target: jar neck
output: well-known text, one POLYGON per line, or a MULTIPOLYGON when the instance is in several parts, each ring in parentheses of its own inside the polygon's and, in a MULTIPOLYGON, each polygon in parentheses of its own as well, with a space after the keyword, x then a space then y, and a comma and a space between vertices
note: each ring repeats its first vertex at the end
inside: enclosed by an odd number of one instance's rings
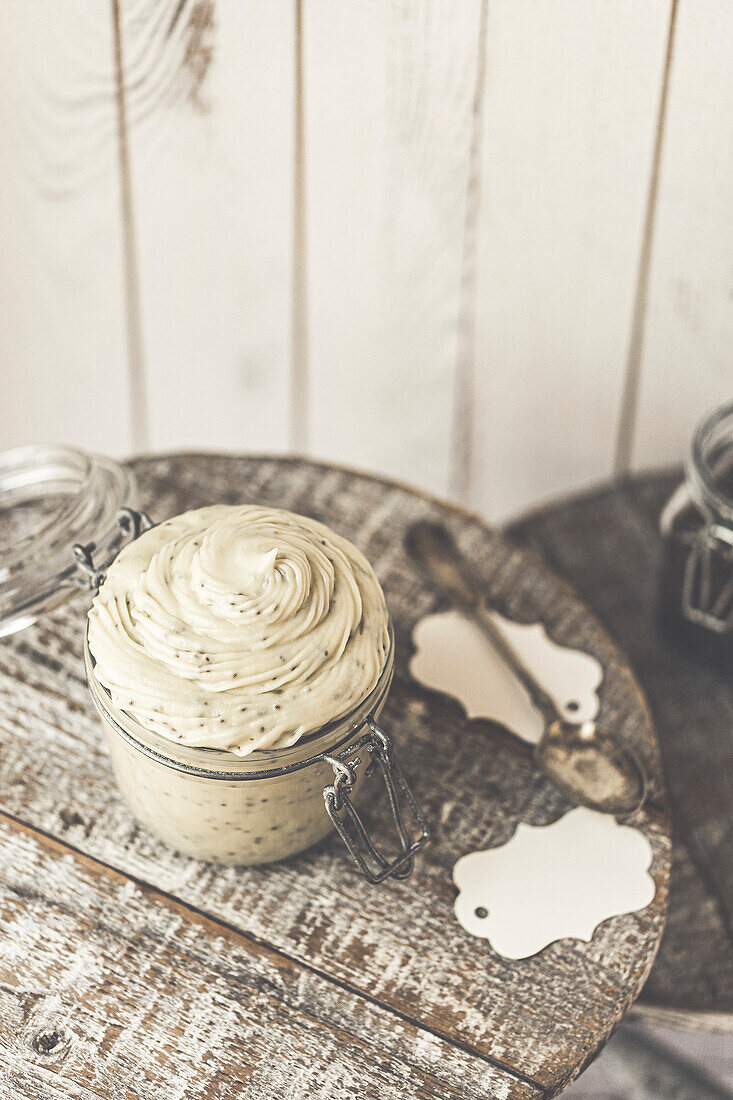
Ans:
POLYGON ((97 679, 88 639, 90 626, 87 622, 84 644, 84 658, 87 681, 93 703, 108 727, 136 750, 167 767, 203 778, 233 781, 251 780, 302 768, 322 758, 324 752, 335 752, 349 739, 362 730, 368 718, 378 716, 390 687, 394 671, 394 631, 390 620, 389 627, 390 647, 377 683, 369 694, 347 713, 327 722, 319 729, 287 748, 257 750, 245 756, 239 756, 227 750, 186 745, 147 730, 133 716, 115 706, 108 691, 97 679))
POLYGON ((703 420, 695 431, 686 465, 686 470, 691 498, 709 520, 722 522, 733 526, 733 402, 716 409, 703 420))

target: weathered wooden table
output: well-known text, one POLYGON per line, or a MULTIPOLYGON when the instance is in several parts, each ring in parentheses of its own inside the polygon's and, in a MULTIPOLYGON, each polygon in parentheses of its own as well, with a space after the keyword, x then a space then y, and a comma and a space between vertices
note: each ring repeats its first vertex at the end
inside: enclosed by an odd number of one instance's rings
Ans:
POLYGON ((158 519, 207 503, 253 501, 284 506, 316 516, 358 542, 373 562, 387 593, 396 628, 398 673, 383 718, 398 740, 400 759, 432 824, 433 838, 409 880, 372 888, 357 875, 335 837, 298 858, 268 868, 238 869, 204 864, 176 855, 138 828, 116 791, 82 668, 83 599, 67 605, 0 646, 0 909, 3 921, 0 960, 0 1095, 21 1098, 268 1098, 537 1098, 555 1095, 597 1053, 639 993, 650 970, 664 923, 671 842, 660 792, 658 752, 647 709, 623 656, 575 597, 529 551, 519 550, 474 518, 391 483, 308 462, 208 456, 172 456, 134 461, 142 503, 158 519), (535 770, 528 747, 488 721, 468 720, 455 702, 420 688, 407 673, 413 624, 438 604, 401 549, 405 525, 421 515, 444 518, 504 613, 523 621, 542 619, 554 639, 592 652, 604 666, 601 712, 641 754, 651 779, 650 801, 634 820, 652 842, 656 897, 646 910, 605 921, 591 941, 561 940, 524 962, 508 962, 462 930, 453 917, 452 865, 462 853, 506 841, 520 822, 549 823, 571 807, 535 770))
POLYGON ((680 470, 638 476, 620 485, 609 485, 542 509, 513 526, 511 534, 530 544, 557 571, 568 578, 626 651, 651 705, 659 737, 674 828, 673 868, 668 919, 659 954, 638 1006, 650 1021, 682 1026, 733 1030, 733 686, 721 675, 698 664, 667 642, 655 625, 656 590, 661 543, 658 531, 659 512, 682 477, 680 470))

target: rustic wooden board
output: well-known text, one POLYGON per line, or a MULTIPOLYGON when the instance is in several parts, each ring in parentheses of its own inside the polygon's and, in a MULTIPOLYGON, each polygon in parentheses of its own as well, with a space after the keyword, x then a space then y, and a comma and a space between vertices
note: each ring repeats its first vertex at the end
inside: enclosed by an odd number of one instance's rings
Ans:
POLYGON ((733 721, 733 691, 721 676, 695 663, 667 643, 655 626, 655 604, 660 546, 657 516, 681 476, 679 472, 639 476, 619 485, 611 485, 539 511, 510 529, 540 552, 547 562, 572 582, 627 652, 652 708, 659 734, 675 833, 669 917, 658 957, 643 994, 643 1003, 657 1010, 669 1010, 673 1023, 695 1022, 695 1014, 708 1014, 707 1024, 722 1026, 733 1014, 733 821, 731 817, 733 750, 730 732, 733 721))
MULTIPOLYGON (((397 632, 397 674, 383 719, 395 735, 403 765, 433 825, 433 839, 410 880, 370 888, 350 867, 335 838, 299 857, 269 868, 235 869, 203 864, 175 855, 137 827, 116 792, 82 672, 83 600, 68 606, 0 647, 0 787, 4 812, 74 851, 84 877, 87 858, 152 887, 214 922, 195 934, 199 939, 225 928, 248 943, 268 947, 297 967, 415 1029, 413 1046, 438 1040, 469 1055, 504 1078, 488 1095, 553 1096, 595 1055, 636 997, 651 966, 664 921, 670 844, 660 793, 657 749, 646 706, 624 659, 572 594, 531 553, 519 551, 477 519, 393 483, 307 462, 185 455, 135 460, 142 501, 158 518, 213 501, 255 501, 291 507, 329 522, 364 548, 384 584, 397 632), (407 674, 412 624, 439 605, 402 551, 402 534, 411 519, 429 515, 445 518, 503 611, 523 621, 542 619, 553 638, 591 651, 606 669, 601 698, 603 714, 642 754, 652 780, 650 802, 635 820, 652 843, 657 897, 647 910, 605 921, 590 943, 561 940, 533 959, 513 963, 494 954, 485 941, 468 937, 454 921, 451 867, 461 853, 507 840, 520 820, 537 824, 551 821, 570 807, 534 770, 528 748, 488 722, 467 720, 456 704, 416 685, 407 674)), ((315 1060, 326 1074, 334 1046, 315 1060)), ((386 828, 374 819, 376 834, 386 841, 386 828)), ((26 884, 39 878, 29 869, 26 884)))
POLYGON ((541 1096, 541 1091, 513 1081, 508 1074, 337 985, 317 973, 162 894, 37 833, 0 820, 0 905, 6 949, 0 957, 0 1003, 5 1024, 0 1035, 0 1086, 12 1086, 14 1097, 69 1095, 156 1097, 251 1097, 300 1096, 330 1098, 460 1098, 541 1096))

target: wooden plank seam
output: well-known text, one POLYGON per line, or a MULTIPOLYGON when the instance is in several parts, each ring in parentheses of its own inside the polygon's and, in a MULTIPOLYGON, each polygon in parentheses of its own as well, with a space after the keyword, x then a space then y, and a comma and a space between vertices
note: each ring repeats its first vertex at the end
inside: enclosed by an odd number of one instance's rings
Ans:
POLYGON ((68 854, 97 870, 117 879, 134 883, 144 894, 169 907, 173 906, 184 911, 199 922, 209 925, 221 932, 250 943, 312 974, 322 980, 355 996, 419 1030, 431 1035, 480 1061, 537 1090, 542 1097, 548 1095, 546 1088, 532 1077, 487 1054, 473 1049, 469 1044, 450 1036, 396 1008, 381 1001, 375 996, 350 984, 303 960, 290 955, 266 940, 242 929, 219 917, 214 916, 128 871, 123 872, 115 866, 85 852, 80 848, 0 808, 0 817, 9 827, 18 829, 41 841, 59 854, 68 854))

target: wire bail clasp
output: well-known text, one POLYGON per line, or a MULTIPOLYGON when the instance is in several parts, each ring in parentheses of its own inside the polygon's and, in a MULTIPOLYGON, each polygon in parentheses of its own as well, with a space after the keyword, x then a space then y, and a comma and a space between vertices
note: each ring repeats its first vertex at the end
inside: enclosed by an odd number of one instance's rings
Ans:
POLYGON ((324 799, 327 812, 339 835, 364 876, 372 884, 380 883, 389 877, 404 879, 413 871, 414 856, 429 840, 429 832, 425 816, 410 789, 394 757, 392 741, 372 716, 365 721, 370 730, 337 757, 324 754, 323 759, 333 767, 334 782, 324 788, 324 799), (380 772, 386 788, 392 817, 398 833, 399 849, 397 856, 390 860, 379 850, 369 835, 350 797, 357 782, 357 770, 362 764, 362 757, 353 754, 365 749, 369 757, 365 776, 380 772), (419 829, 418 837, 411 842, 406 829, 403 812, 403 801, 419 829))
POLYGON ((96 592, 105 579, 107 570, 123 546, 135 540, 145 531, 153 527, 154 523, 146 512, 124 507, 117 512, 117 522, 123 534, 122 538, 111 554, 102 563, 95 563, 92 557, 97 545, 93 541, 86 544, 77 543, 73 545, 72 550, 77 570, 72 582, 78 587, 96 592))
POLYGON ((682 610, 687 619, 717 634, 729 632, 733 626, 733 531, 721 524, 711 523, 700 531, 690 551, 684 574, 682 594, 682 610), (725 564, 725 569, 716 568, 716 562, 725 564))

